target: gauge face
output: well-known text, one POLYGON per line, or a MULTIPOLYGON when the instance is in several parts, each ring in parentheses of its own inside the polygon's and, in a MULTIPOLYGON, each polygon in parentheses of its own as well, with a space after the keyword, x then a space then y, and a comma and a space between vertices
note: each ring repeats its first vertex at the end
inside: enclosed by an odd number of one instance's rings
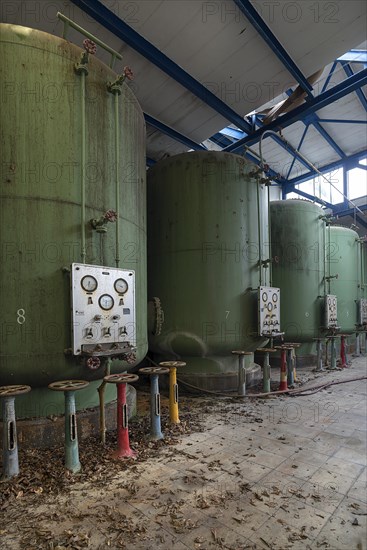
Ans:
POLYGON ((94 292, 97 288, 98 284, 96 278, 90 275, 87 275, 83 277, 81 281, 81 285, 84 290, 88 292, 94 292))
POLYGON ((104 310, 111 310, 114 305, 114 301, 112 297, 108 294, 102 294, 99 299, 99 303, 100 307, 104 310))
POLYGON ((123 294, 127 292, 128 288, 128 283, 122 278, 120 278, 115 281, 114 286, 115 290, 120 294, 123 294))

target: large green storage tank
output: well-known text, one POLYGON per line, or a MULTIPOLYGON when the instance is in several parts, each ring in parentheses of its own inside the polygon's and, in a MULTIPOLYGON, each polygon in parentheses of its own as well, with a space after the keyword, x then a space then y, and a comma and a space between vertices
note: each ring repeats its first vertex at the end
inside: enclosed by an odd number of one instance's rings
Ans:
POLYGON ((231 350, 253 351, 267 340, 257 336, 257 286, 269 284, 269 268, 259 268, 259 247, 263 261, 269 258, 267 190, 265 185, 260 185, 254 175, 255 166, 240 156, 218 152, 189 152, 164 160, 148 171, 148 298, 159 297, 164 313, 164 321, 160 335, 150 333, 150 350, 162 358, 179 358, 187 361, 187 367, 179 373, 194 382, 210 387, 209 379, 216 380, 216 387, 227 388, 234 383, 237 371, 237 357, 232 356, 231 350))
POLYGON ((330 225, 327 230, 328 237, 327 248, 328 252, 326 257, 327 275, 330 276, 330 284, 328 293, 337 295, 337 312, 338 324, 341 333, 351 334, 355 332, 357 321, 357 303, 359 295, 359 275, 360 271, 359 256, 359 236, 355 231, 346 227, 330 225))
POLYGON ((325 240, 325 223, 323 219, 324 211, 318 206, 310 201, 299 199, 270 202, 272 254, 273 258, 273 284, 281 289, 281 327, 285 334, 285 340, 293 342, 312 342, 313 338, 319 336, 320 327, 324 325, 323 312, 323 297, 325 293, 325 264, 324 260, 325 240))
MULTIPOLYGON (((63 352, 71 346, 70 278, 62 269, 81 260, 81 139, 82 130, 81 79, 74 69, 81 59, 82 49, 65 40, 33 29, 3 23, 0 29, 1 86, 1 265, 1 349, 0 384, 30 384, 34 391, 17 399, 17 416, 30 417, 57 414, 63 411, 63 392, 51 392, 45 387, 52 381, 64 379, 85 379, 94 381, 87 389, 77 394, 78 407, 96 406, 98 402, 97 381, 104 375, 104 368, 91 371, 78 359, 63 352)), ((120 152, 119 172, 120 268, 136 271, 136 360, 132 365, 120 360, 112 361, 112 373, 131 367, 144 359, 147 349, 146 304, 146 213, 145 124, 142 111, 132 91, 123 82, 119 98, 120 152)), ((115 266, 115 225, 109 223, 107 233, 99 233, 92 229, 89 220, 100 218, 109 209, 116 209, 115 186, 115 128, 114 95, 108 92, 107 84, 116 80, 116 73, 91 54, 86 78, 86 211, 86 264, 115 266)), ((107 401, 115 396, 115 387, 108 385, 107 401)))

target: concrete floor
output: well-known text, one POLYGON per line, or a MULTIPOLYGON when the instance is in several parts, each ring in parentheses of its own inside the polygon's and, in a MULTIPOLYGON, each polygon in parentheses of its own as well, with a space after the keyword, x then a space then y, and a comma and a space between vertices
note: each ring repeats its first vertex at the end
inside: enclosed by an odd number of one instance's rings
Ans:
MULTIPOLYGON (((78 533, 78 546, 59 545, 54 548, 123 548, 134 550, 154 548, 179 550, 220 548, 236 550, 249 549, 270 549, 274 550, 299 549, 366 550, 367 501, 366 484, 366 380, 333 386, 308 397, 282 397, 258 400, 220 400, 211 413, 206 412, 205 401, 197 404, 197 415, 201 415, 205 426, 204 431, 184 436, 179 444, 163 446, 158 457, 131 466, 104 485, 75 484, 69 495, 61 495, 34 509, 28 509, 27 513, 40 518, 40 529, 49 529, 56 534, 60 530, 78 533), (88 543, 83 545, 83 532, 88 543)), ((367 358, 354 359, 350 369, 326 373, 309 382, 310 386, 324 381, 349 379, 366 374, 367 358)), ((14 534, 12 545, 5 548, 18 548, 14 534)), ((278 376, 278 369, 274 369, 274 376, 278 376)))

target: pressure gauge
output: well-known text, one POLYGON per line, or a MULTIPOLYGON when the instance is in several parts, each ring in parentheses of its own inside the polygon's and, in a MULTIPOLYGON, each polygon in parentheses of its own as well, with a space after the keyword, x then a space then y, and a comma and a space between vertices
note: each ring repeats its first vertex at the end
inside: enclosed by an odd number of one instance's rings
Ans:
POLYGON ((104 310, 111 310, 114 305, 114 301, 112 297, 108 294, 102 294, 99 299, 99 303, 100 307, 104 310))
POLYGON ((88 275, 87 275, 83 277, 81 281, 81 285, 84 290, 88 292, 93 292, 97 289, 98 283, 94 276, 88 275))
POLYGON ((114 284, 114 287, 117 293, 122 294, 126 293, 128 289, 128 284, 125 279, 121 278, 120 278, 116 280, 114 284))

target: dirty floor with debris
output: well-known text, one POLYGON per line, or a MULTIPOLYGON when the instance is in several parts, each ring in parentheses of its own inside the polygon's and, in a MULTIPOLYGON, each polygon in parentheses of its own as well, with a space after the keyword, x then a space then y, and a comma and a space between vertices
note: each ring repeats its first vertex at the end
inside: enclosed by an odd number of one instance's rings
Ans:
MULTIPOLYGON (((302 396, 241 399, 183 396, 180 403, 181 424, 170 428, 167 423, 167 400, 162 398, 162 423, 166 436, 164 441, 150 443, 144 437, 149 431, 149 419, 146 414, 148 394, 139 391, 139 415, 130 425, 131 446, 140 452, 137 460, 114 461, 108 456, 117 444, 115 434, 108 434, 106 449, 94 439, 80 441, 80 451, 83 473, 73 476, 65 473, 63 467, 63 449, 20 452, 21 474, 16 480, 0 484, 0 548, 5 550, 74 549, 165 549, 169 550, 206 549, 271 549, 275 550, 298 549, 366 550, 367 511, 366 468, 366 379, 335 385, 302 396)), ((367 359, 362 357, 354 360, 348 369, 316 374, 304 369, 299 374, 302 389, 320 384, 366 376, 367 359)))

